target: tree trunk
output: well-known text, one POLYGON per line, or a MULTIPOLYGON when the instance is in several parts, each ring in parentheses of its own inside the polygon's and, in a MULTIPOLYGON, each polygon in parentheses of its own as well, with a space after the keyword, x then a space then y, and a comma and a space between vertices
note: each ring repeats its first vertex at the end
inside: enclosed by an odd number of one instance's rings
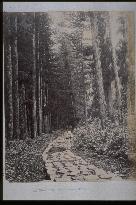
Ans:
POLYGON ((106 117, 106 104, 104 91, 103 82, 102 70, 100 58, 100 51, 99 44, 99 40, 97 36, 98 32, 96 31, 98 31, 97 26, 97 18, 95 14, 94 13, 93 26, 92 31, 93 37, 93 41, 94 53, 96 62, 95 67, 96 65, 97 80, 98 84, 99 98, 100 109, 101 115, 102 126, 103 128, 105 123, 106 117))
MULTIPOLYGON (((6 110, 5 115, 6 125, 7 141, 12 139, 13 135, 13 113, 12 96, 12 70, 11 53, 11 47, 8 41, 7 55, 5 60, 7 60, 6 73, 5 71, 6 77, 5 75, 6 79, 6 82, 5 89, 4 89, 6 93, 5 92, 6 99, 6 103, 5 101, 6 106, 5 108, 6 110)), ((5 61, 4 65, 6 63, 5 61)))
POLYGON ((27 116, 26 112, 25 97, 25 89, 24 84, 22 84, 20 90, 20 101, 19 99, 20 105, 20 139, 26 139, 28 133, 27 132, 27 116))
POLYGON ((87 112, 86 97, 86 93, 85 78, 84 72, 83 57, 83 48, 82 41, 83 33, 81 33, 81 59, 82 57, 81 64, 81 71, 82 75, 81 73, 82 84, 84 93, 84 114, 85 122, 87 122, 87 117, 88 113, 87 112))
MULTIPOLYGON (((37 119, 37 133, 40 137, 42 133, 42 96, 41 94, 42 90, 41 86, 43 85, 41 83, 42 79, 41 72, 42 66, 40 60, 40 49, 39 44, 40 38, 39 34, 40 36, 39 29, 36 33, 37 49, 37 76, 38 74, 37 79, 37 116, 38 114, 37 119)), ((38 23, 37 26, 38 27, 39 27, 38 23)), ((39 21, 38 22, 39 24, 39 21)))
POLYGON ((42 83, 41 69, 40 67, 38 79, 38 82, 39 86, 38 84, 39 88, 38 90, 39 98, 39 134, 41 137, 42 131, 42 87, 41 89, 42 83))
POLYGON ((42 83, 43 85, 42 76, 42 64, 40 64, 39 77, 39 84, 40 82, 39 87, 40 87, 39 90, 40 91, 39 96, 40 99, 39 104, 39 133, 41 136, 42 133, 42 129, 43 119, 42 115, 43 117, 43 102, 42 104, 43 100, 43 92, 42 83))
POLYGON ((114 72, 115 74, 115 78, 117 90, 118 106, 119 117, 121 117, 121 109, 120 111, 121 107, 121 85, 118 73, 119 68, 117 64, 116 49, 116 44, 117 44, 115 36, 117 35, 116 31, 117 30, 113 29, 117 27, 117 21, 116 23, 117 17, 115 19, 115 15, 113 18, 112 14, 112 12, 109 16, 110 22, 110 34, 112 46, 113 63, 114 72))
POLYGON ((44 103, 45 109, 47 106, 48 110, 48 112, 46 108, 46 111, 44 113, 45 117, 46 115, 45 119, 46 117, 45 125, 45 129, 47 132, 47 134, 50 130, 50 126, 49 113, 49 87, 47 86, 49 86, 47 83, 46 88, 46 98, 44 98, 44 103))
POLYGON ((33 60, 33 64, 32 79, 32 102, 33 100, 32 109, 32 131, 31 135, 33 135, 30 137, 35 138, 36 138, 37 134, 37 128, 36 113, 36 56, 35 49, 36 51, 35 40, 35 13, 34 16, 34 27, 33 31, 32 44, 32 48, 33 60))
POLYGON ((13 91, 12 89, 13 97, 13 138, 15 139, 19 138, 20 131, 19 130, 19 100, 18 83, 18 58, 17 41, 17 16, 13 16, 13 29, 15 29, 15 33, 13 33, 12 46, 11 45, 12 59, 12 63, 13 71, 12 69, 13 75, 13 91))

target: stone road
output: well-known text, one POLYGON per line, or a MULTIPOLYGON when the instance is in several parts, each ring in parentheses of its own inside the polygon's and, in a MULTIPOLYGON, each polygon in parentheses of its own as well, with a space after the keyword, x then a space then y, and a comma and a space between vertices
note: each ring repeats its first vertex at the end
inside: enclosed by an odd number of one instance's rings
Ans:
POLYGON ((68 138, 68 139, 64 137, 64 134, 56 139, 51 143, 49 145, 45 150, 43 154, 43 160, 45 161, 45 165, 48 173, 52 181, 62 182, 71 181, 90 181, 117 180, 121 180, 121 178, 109 172, 106 172, 102 169, 98 168, 92 164, 88 164, 87 161, 76 155, 71 152, 70 147, 71 139, 68 138))

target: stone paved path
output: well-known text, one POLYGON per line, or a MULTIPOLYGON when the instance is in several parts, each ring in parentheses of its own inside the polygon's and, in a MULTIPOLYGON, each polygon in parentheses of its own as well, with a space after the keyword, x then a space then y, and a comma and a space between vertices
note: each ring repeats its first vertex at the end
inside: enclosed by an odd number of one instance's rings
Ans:
POLYGON ((81 157, 77 156, 71 152, 70 147, 71 139, 68 138, 68 139, 64 137, 64 134, 56 139, 51 143, 49 145, 45 150, 43 154, 43 160, 45 161, 45 165, 48 173, 52 181, 62 182, 71 181, 95 181, 100 180, 98 181, 109 180, 121 180, 121 178, 117 176, 116 177, 113 173, 105 172, 104 170, 100 169, 93 165, 89 164, 83 159, 81 157))

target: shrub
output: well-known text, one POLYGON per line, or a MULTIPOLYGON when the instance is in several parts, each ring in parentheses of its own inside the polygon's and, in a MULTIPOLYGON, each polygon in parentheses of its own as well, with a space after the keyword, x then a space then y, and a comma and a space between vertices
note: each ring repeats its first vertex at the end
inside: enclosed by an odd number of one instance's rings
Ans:
POLYGON ((87 157, 87 158, 91 158, 95 156, 99 159, 104 158, 108 158, 112 161, 114 160, 120 163, 124 163, 123 167, 124 166, 128 164, 128 133, 127 128, 120 125, 117 126, 117 125, 109 120, 106 121, 106 125, 104 129, 102 129, 100 121, 100 119, 96 118, 92 121, 91 119, 84 125, 75 129, 74 130, 74 136, 72 148, 73 150, 74 151, 80 155, 83 155, 87 157))

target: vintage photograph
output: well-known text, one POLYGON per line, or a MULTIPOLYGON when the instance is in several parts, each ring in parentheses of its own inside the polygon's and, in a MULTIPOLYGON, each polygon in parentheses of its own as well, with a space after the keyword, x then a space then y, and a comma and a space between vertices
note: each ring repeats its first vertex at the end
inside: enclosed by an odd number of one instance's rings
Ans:
POLYGON ((5 179, 9 182, 76 182, 109 181, 136 180, 136 106, 135 83, 135 59, 134 12, 126 11, 60 11, 38 12, 3 12, 4 68, 4 85, 5 129, 5 179))

